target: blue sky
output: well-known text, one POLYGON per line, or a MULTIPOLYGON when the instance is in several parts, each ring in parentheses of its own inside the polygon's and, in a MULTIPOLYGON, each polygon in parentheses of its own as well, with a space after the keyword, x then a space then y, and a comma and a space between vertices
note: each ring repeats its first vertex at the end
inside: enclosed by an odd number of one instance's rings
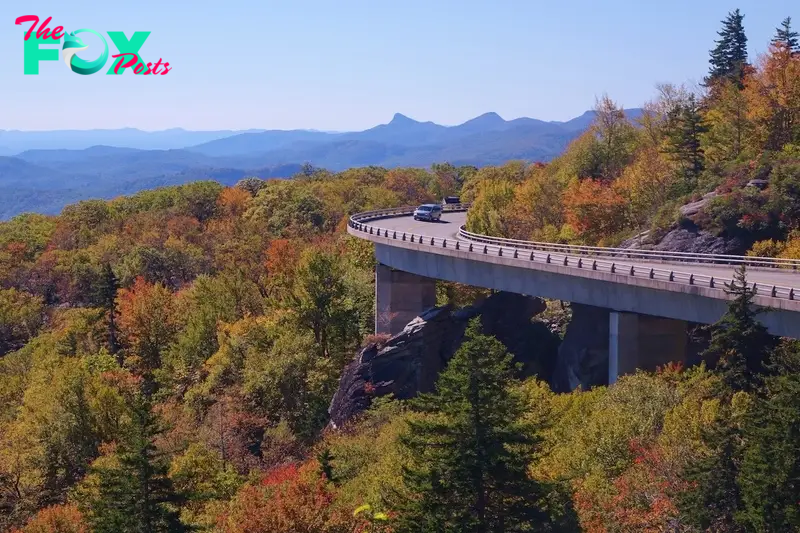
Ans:
MULTIPOLYGON (((508 119, 526 116, 548 120, 567 120, 592 107, 595 97, 606 93, 626 107, 637 107, 652 96, 656 82, 700 82, 707 70, 707 59, 722 18, 736 6, 744 12, 751 57, 764 52, 775 28, 786 15, 794 15, 800 29, 800 4, 786 0, 737 1, 703 0, 661 2, 608 0, 337 0, 143 0, 133 1, 87 0, 1 0, 0 9, 0 129, 40 130, 134 127, 151 130, 179 127, 190 129, 307 128, 326 130, 358 130, 389 121, 395 112, 444 124, 457 124, 490 110, 508 119), (169 60, 174 70, 165 76, 74 75, 62 62, 42 62, 40 76, 23 76, 23 27, 13 25, 17 16, 35 14, 69 30, 88 28, 100 31, 152 31, 141 52, 146 61, 169 60)), ((87 37, 86 59, 92 59, 92 37, 87 37)))

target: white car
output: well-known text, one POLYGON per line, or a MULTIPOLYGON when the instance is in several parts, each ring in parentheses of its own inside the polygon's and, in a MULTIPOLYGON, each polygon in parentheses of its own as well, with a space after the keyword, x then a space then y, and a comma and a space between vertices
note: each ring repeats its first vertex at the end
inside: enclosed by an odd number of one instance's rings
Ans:
POLYGON ((416 209, 413 215, 415 220, 439 221, 442 214, 442 206, 437 204, 423 204, 416 209))

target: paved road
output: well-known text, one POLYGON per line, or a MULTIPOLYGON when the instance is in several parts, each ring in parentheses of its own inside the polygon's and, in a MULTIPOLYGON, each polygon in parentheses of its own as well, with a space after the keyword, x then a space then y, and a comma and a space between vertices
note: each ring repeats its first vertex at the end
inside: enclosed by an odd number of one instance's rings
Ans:
MULTIPOLYGON (((371 221, 370 225, 391 230, 438 238, 457 239, 459 227, 466 223, 466 212, 444 213, 440 222, 415 221, 411 216, 404 216, 371 221)), ((713 265, 685 262, 678 262, 672 263, 668 266, 659 262, 650 262, 638 259, 613 259, 609 257, 603 257, 607 261, 617 261, 622 264, 646 269, 652 266, 656 268, 668 269, 700 275, 713 276, 720 280, 728 280, 732 278, 735 267, 727 265, 713 265)), ((773 286, 793 287, 800 291, 800 272, 788 270, 772 270, 750 269, 748 273, 748 282, 773 286)))

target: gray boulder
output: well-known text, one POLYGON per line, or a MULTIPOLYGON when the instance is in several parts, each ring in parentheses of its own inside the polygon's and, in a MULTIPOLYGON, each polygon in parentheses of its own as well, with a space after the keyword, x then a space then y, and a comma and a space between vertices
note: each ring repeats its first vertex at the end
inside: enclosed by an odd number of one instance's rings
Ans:
POLYGON ((547 308, 542 299, 498 291, 476 306, 455 311, 450 307, 436 307, 428 310, 410 322, 401 333, 381 343, 373 343, 363 348, 344 370, 329 409, 331 427, 339 427, 369 407, 374 398, 391 394, 398 399, 409 399, 420 393, 433 391, 439 374, 461 344, 469 319, 480 315, 484 333, 495 336, 515 355, 515 360, 522 364, 522 377, 536 374, 548 381, 552 373, 559 339, 544 323, 535 322, 531 319, 547 308))

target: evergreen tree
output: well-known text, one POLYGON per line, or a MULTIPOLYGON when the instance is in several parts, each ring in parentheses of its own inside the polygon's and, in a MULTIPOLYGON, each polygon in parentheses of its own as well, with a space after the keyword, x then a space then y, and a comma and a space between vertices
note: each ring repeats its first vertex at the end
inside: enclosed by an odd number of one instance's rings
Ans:
POLYGON ((527 466, 537 442, 533 428, 521 422, 523 407, 521 399, 507 387, 512 379, 511 357, 500 342, 480 333, 480 321, 476 319, 469 324, 465 341, 439 378, 435 394, 422 396, 413 404, 429 416, 411 423, 400 439, 414 461, 404 469, 404 483, 411 496, 398 504, 398 532, 439 532, 443 533, 541 531, 547 517, 538 504, 544 490, 528 476, 527 466))
MULTIPOLYGON (((757 319, 759 311, 752 305, 756 290, 747 285, 745 266, 736 269, 733 281, 726 285, 726 292, 733 297, 724 316, 713 327, 710 347, 702 354, 703 360, 718 360, 717 369, 721 377, 722 388, 718 393, 721 400, 719 418, 703 429, 702 439, 711 452, 707 457, 687 468, 685 478, 692 488, 678 499, 685 522, 701 530, 724 531, 743 531, 739 521, 744 504, 739 478, 744 453, 742 436, 743 416, 733 397, 738 393, 751 393, 759 391, 766 375, 774 370, 771 357, 776 347, 776 340, 757 319)), ((783 358, 780 365, 787 366, 783 358)))
POLYGON ((705 168, 705 158, 704 151, 701 145, 701 136, 709 130, 704 123, 695 95, 690 95, 686 103, 678 106, 670 113, 668 120, 673 126, 670 131, 667 141, 667 152, 671 153, 680 166, 682 176, 687 187, 692 188, 705 168))
POLYGON ((737 8, 735 11, 729 13, 726 19, 722 21, 723 27, 718 33, 720 39, 716 41, 717 46, 710 52, 710 71, 706 81, 706 85, 712 85, 721 80, 735 80, 742 89, 747 65, 747 39, 743 25, 743 16, 737 8))
POLYGON ((791 17, 788 17, 783 20, 780 27, 776 29, 776 34, 772 41, 772 45, 777 45, 784 46, 790 50, 794 54, 800 53, 800 45, 799 34, 791 29, 791 17))
POLYGON ((769 371, 769 356, 777 345, 777 339, 768 333, 767 328, 756 319, 761 310, 754 308, 753 299, 756 293, 754 288, 746 284, 746 269, 743 265, 736 270, 733 281, 726 285, 726 293, 735 296, 729 303, 727 312, 713 328, 710 346, 703 354, 704 359, 718 361, 717 367, 725 384, 731 393, 739 391, 752 392, 759 387, 765 374, 769 371))
POLYGON ((84 500, 93 533, 179 533, 187 530, 179 521, 178 506, 181 501, 175 491, 167 474, 168 462, 157 453, 153 440, 161 431, 157 417, 152 411, 149 399, 139 393, 131 402, 132 422, 119 444, 115 454, 119 464, 114 466, 93 467, 93 472, 97 477, 97 492, 84 500))
POLYGON ((702 429, 702 440, 711 453, 699 461, 688 466, 683 478, 691 488, 678 496, 678 504, 682 517, 682 521, 700 531, 708 531, 731 532, 740 531, 736 525, 735 517, 742 507, 742 501, 737 479, 741 457, 741 448, 738 436, 738 428, 733 419, 729 405, 723 405, 718 419, 702 429))
MULTIPOLYGON (((110 264, 104 263, 101 277, 95 289, 95 298, 97 302, 106 312, 108 316, 108 348, 110 353, 115 354, 119 353, 119 346, 117 336, 116 317, 117 313, 116 300, 120 286, 117 278, 110 264)), ((123 362, 120 357, 119 364, 122 366, 123 362)))
POLYGON ((746 444, 738 480, 744 508, 738 515, 739 522, 750 531, 800 531, 800 435, 800 373, 796 373, 800 362, 798 343, 794 342, 782 347, 793 361, 787 366, 785 357, 779 375, 767 379, 766 394, 758 399, 749 417, 744 433, 746 444))
POLYGON ((338 480, 335 475, 333 467, 333 456, 329 448, 325 447, 322 451, 317 454, 317 459, 320 464, 321 473, 332 483, 337 484, 338 480))

